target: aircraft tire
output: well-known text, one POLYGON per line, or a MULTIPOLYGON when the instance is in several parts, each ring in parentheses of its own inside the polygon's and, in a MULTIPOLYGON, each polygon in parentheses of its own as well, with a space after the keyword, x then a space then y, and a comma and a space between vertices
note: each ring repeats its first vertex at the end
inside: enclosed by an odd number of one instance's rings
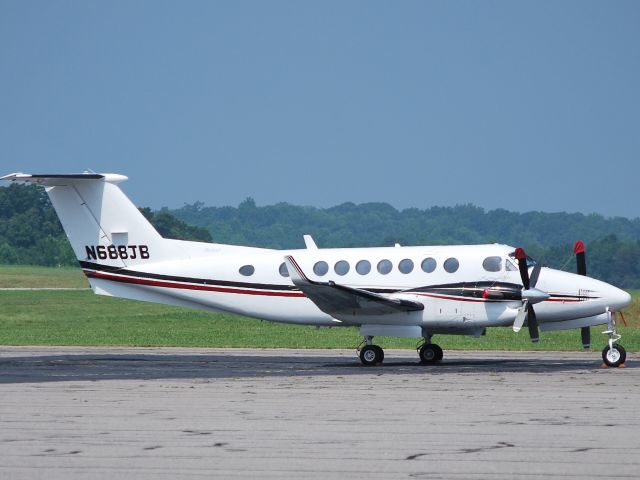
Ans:
POLYGON ((384 352, 382 348, 376 345, 365 345, 360 351, 360 358, 363 365, 370 366, 378 364, 383 362, 384 356, 384 352))
POLYGON ((425 344, 419 349, 419 354, 421 363, 426 365, 435 364, 442 360, 443 356, 443 351, 439 345, 435 344, 425 344))
POLYGON ((609 367, 617 367, 624 363, 626 359, 626 350, 620 345, 614 344, 612 349, 607 345, 602 351, 602 357, 605 364, 609 367))

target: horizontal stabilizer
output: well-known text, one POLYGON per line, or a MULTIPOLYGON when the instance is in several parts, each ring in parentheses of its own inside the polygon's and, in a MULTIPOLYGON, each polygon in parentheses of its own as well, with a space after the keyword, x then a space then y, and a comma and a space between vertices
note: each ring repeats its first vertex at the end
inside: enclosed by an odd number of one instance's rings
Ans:
POLYGON ((128 179, 126 176, 117 174, 100 174, 89 172, 75 174, 33 174, 15 173, 0 177, 0 180, 34 183, 46 186, 61 186, 80 181, 91 180, 101 180, 110 183, 116 184, 124 181, 128 179))
POLYGON ((309 280, 292 256, 286 256, 285 261, 292 281, 322 311, 332 316, 345 314, 354 315, 383 315, 424 310, 424 304, 402 299, 393 298, 364 290, 340 285, 333 282, 320 282, 309 280))

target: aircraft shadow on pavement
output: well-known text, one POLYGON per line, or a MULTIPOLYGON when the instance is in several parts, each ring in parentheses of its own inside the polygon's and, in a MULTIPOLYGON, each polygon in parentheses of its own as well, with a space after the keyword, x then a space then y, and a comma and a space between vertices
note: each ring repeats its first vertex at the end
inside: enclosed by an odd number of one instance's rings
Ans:
POLYGON ((463 374, 473 375, 518 372, 540 374, 552 374, 582 371, 586 373, 599 369, 601 365, 599 354, 595 353, 580 359, 553 358, 536 358, 534 354, 526 357, 492 358, 457 358, 453 356, 436 365, 421 365, 416 361, 389 358, 381 365, 369 367, 362 366, 357 358, 347 360, 343 357, 313 356, 244 355, 235 353, 231 355, 123 354, 68 354, 0 357, 0 384, 121 380, 196 379, 204 380, 219 379, 237 379, 263 377, 306 377, 368 375, 372 376, 401 374, 417 376, 463 374))

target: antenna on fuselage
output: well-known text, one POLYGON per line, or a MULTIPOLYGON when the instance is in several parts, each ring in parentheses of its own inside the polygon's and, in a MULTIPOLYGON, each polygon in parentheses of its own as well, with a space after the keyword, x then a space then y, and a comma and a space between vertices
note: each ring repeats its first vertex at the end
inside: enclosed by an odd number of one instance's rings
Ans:
POLYGON ((306 248, 306 249, 311 250, 317 250, 318 248, 316 244, 311 235, 305 234, 303 236, 306 248))

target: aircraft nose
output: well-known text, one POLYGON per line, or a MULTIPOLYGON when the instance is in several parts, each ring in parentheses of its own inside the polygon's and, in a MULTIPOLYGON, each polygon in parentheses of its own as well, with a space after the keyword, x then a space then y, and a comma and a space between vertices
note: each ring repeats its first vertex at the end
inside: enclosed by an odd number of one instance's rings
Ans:
POLYGON ((623 290, 619 289, 615 287, 611 287, 610 291, 607 292, 607 297, 609 298, 610 304, 609 306, 611 310, 616 311, 621 310, 631 304, 631 295, 627 292, 623 290))

